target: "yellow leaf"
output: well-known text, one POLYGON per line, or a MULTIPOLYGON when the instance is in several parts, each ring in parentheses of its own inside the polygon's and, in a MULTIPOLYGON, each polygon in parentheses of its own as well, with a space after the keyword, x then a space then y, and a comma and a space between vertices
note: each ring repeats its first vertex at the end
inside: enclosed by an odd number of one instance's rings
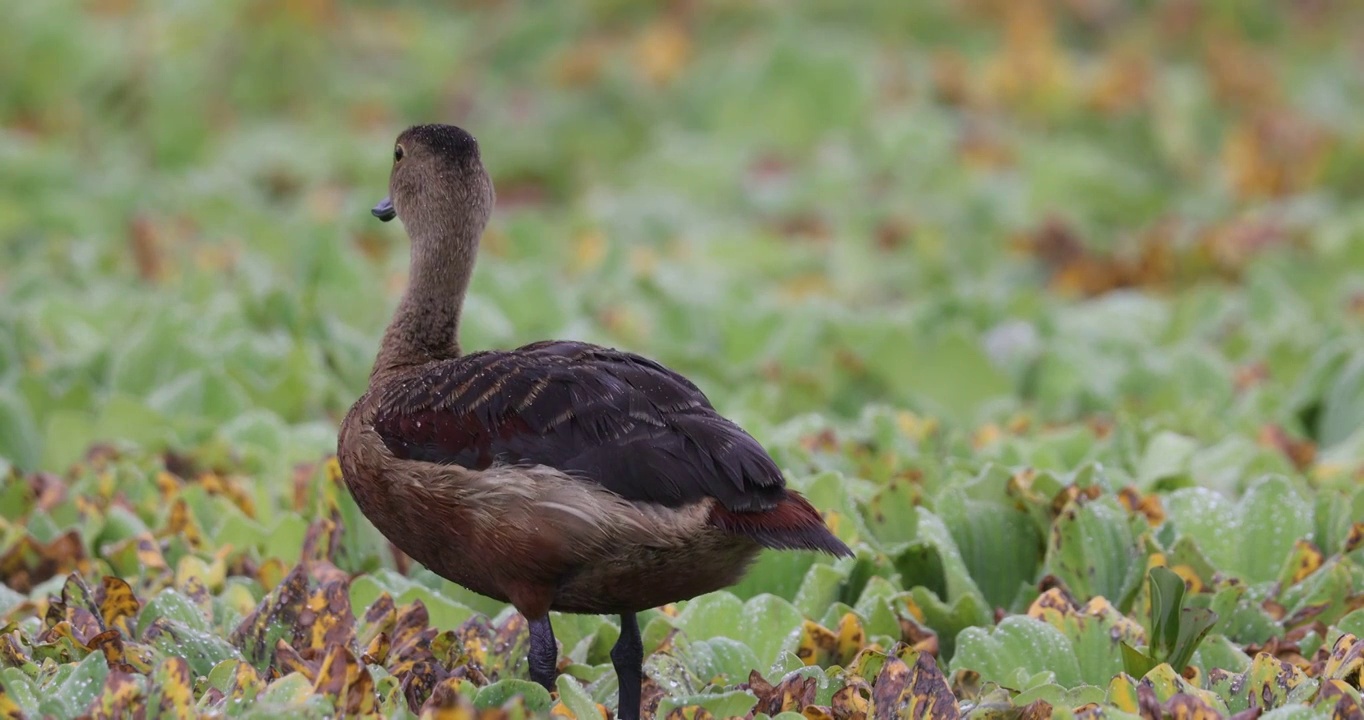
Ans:
POLYGON ((797 656, 808 666, 829 664, 830 660, 838 645, 838 636, 826 628, 810 620, 804 620, 802 627, 802 631, 796 652, 797 656))
POLYGON ((860 621, 855 614, 847 612, 840 619, 837 632, 836 661, 840 664, 846 664, 861 651, 866 644, 866 634, 860 621))
POLYGON ((348 717, 370 714, 375 710, 374 682, 367 668, 360 664, 344 645, 334 644, 329 646, 314 683, 314 693, 333 697, 336 707, 348 717))
POLYGON ((193 695, 190 669, 186 660, 179 657, 168 657, 155 668, 150 681, 151 693, 148 708, 161 718, 192 718, 193 695))
POLYGON ((186 502, 182 498, 178 498, 172 503, 166 529, 162 535, 178 535, 185 539, 188 545, 194 549, 202 546, 202 534, 190 511, 186 502))
POLYGON ((606 254, 607 244, 605 235, 599 230, 594 229, 578 234, 573 241, 573 253, 572 270, 579 273, 593 269, 600 265, 606 254))
POLYGON ((606 57, 607 45, 601 39, 590 38, 572 46, 556 59, 554 66, 554 78, 562 87, 582 87, 590 85, 599 78, 606 57))
POLYGON ((635 53, 636 66, 648 81, 658 85, 666 84, 676 77, 690 58, 692 45, 688 32, 678 19, 666 17, 653 23, 642 32, 635 43, 635 53))
POLYGON ((106 575, 102 578, 103 596, 100 603, 100 612, 106 627, 119 630, 127 637, 133 637, 130 621, 135 617, 140 609, 140 603, 129 584, 120 578, 106 575))

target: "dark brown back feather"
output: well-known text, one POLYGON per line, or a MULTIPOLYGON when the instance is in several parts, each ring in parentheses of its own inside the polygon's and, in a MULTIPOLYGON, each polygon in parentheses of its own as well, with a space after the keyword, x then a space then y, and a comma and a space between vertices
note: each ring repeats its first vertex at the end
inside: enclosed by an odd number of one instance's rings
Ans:
POLYGON ((629 500, 653 502, 675 507, 713 496, 729 512, 773 511, 787 496, 781 471, 760 444, 735 424, 720 416, 695 384, 655 362, 633 354, 578 342, 544 341, 508 351, 484 351, 436 363, 422 373, 387 387, 380 398, 374 428, 396 457, 483 470, 493 464, 539 464, 598 483, 629 500))

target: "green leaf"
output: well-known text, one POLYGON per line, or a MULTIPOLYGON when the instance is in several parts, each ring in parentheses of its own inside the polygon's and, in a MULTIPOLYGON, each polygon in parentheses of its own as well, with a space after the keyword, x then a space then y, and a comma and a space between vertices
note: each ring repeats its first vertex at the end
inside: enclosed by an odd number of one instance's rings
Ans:
MULTIPOLYGON (((36 469, 42 453, 43 444, 31 412, 24 399, 0 385, 0 457, 6 458, 19 467, 27 469, 36 469)), ((64 467, 48 465, 46 467, 64 467)))
MULTIPOLYGON (((1173 656, 1181 633, 1181 613, 1186 586, 1183 578, 1164 567, 1151 568, 1149 575, 1149 585, 1151 597, 1151 620, 1148 632, 1153 656, 1162 662, 1173 656)), ((1176 669, 1182 669, 1182 665, 1176 665, 1176 669)))
POLYGON ((764 670, 772 665, 782 651, 793 651, 798 641, 803 619, 802 613, 788 602, 772 595, 761 595, 743 603, 727 592, 717 592, 694 599, 672 622, 693 641, 722 637, 745 643, 751 649, 758 664, 755 669, 764 670))
POLYGON ((1010 616, 990 630, 974 627, 963 630, 957 639, 956 652, 950 664, 953 673, 963 670, 973 670, 981 674, 981 682, 996 682, 1006 685, 1013 684, 1021 671, 1029 675, 1046 671, 1054 673, 1056 683, 1067 688, 1075 687, 1083 683, 1073 646, 1063 633, 1045 623, 1024 616, 1010 616))
POLYGON ((1221 571, 1237 576, 1250 583, 1267 582, 1275 579, 1298 538, 1308 536, 1313 530, 1312 506, 1304 501, 1287 479, 1281 476, 1267 476, 1254 483, 1240 500, 1233 504, 1218 494, 1201 488, 1187 488, 1172 493, 1165 503, 1171 522, 1181 535, 1191 537, 1210 561, 1221 571))
POLYGON ((145 604, 138 616, 137 632, 139 637, 143 637, 151 625, 159 620, 171 621, 194 633, 211 633, 210 620, 192 600, 173 588, 166 588, 145 604))
POLYGON ((660 702, 657 715, 664 716, 676 709, 686 707, 699 707, 704 708, 717 718, 745 717, 757 703, 757 698, 749 692, 737 690, 723 693, 690 695, 671 697, 666 697, 660 702))
POLYGON ((1154 658, 1134 648, 1126 642, 1121 642, 1121 648, 1123 671, 1134 677, 1140 677, 1144 676, 1160 663, 1154 658))
POLYGON ((1144 490, 1149 489, 1159 481, 1186 474, 1189 469, 1189 463, 1199 445, 1193 438, 1171 432, 1160 432, 1150 439, 1137 466, 1136 475, 1138 486, 1144 490))
POLYGON ((579 720, 594 719, 600 715, 596 704, 577 681, 569 675, 561 674, 556 681, 559 699, 579 720))
POLYGON ((528 711, 539 712, 548 710, 552 702, 549 692, 538 684, 527 680, 515 679, 505 679, 479 688, 473 700, 475 707, 483 709, 500 707, 513 698, 518 696, 522 698, 528 711))
POLYGON ((1069 504, 1054 521, 1048 543, 1045 571, 1058 576, 1081 601, 1096 596, 1107 598, 1120 608, 1125 607, 1125 601, 1140 581, 1144 552, 1129 523, 1127 514, 1110 498, 1106 497, 1092 502, 1069 504))
POLYGON ((935 511, 951 533, 968 574, 979 588, 987 604, 992 607, 1008 607, 1021 585, 1035 585, 1043 554, 1044 538, 1025 512, 1004 501, 985 501, 968 498, 963 491, 949 490, 938 496, 935 511))
POLYGON ((1168 660, 1171 666, 1177 668, 1182 672, 1192 658, 1198 646, 1216 623, 1218 618, 1214 612, 1204 608, 1182 608, 1179 621, 1177 637, 1168 660))
POLYGON ((867 504, 866 513, 868 527, 877 538, 884 543, 914 542, 918 537, 920 491, 903 478, 893 478, 880 488, 867 504))

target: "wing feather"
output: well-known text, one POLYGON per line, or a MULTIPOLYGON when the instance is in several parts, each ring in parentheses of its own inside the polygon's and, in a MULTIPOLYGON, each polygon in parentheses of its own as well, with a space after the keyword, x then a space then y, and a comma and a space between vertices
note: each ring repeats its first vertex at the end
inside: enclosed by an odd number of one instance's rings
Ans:
POLYGON ((744 512, 771 510, 785 497, 784 477, 758 441, 717 413, 700 389, 680 375, 647 358, 590 344, 549 340, 513 350, 481 352, 434 364, 418 378, 392 387, 381 397, 374 428, 397 457, 482 470, 496 463, 544 465, 598 483, 629 500, 677 506, 713 496, 727 511, 744 512))

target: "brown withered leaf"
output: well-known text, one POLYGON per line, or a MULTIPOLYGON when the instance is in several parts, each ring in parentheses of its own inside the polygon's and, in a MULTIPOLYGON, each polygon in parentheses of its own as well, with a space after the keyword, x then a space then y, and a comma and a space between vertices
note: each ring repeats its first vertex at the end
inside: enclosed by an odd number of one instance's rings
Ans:
POLYGON ((1053 714, 1053 706, 1044 700, 1039 699, 1030 703, 1021 709, 1018 720, 1043 720, 1047 718, 1051 718, 1053 714))
POLYGON ((321 649, 333 645, 350 646, 355 639, 355 619, 351 610, 348 582, 342 580, 328 583, 317 588, 311 593, 299 617, 294 636, 303 638, 306 647, 321 649))
POLYGON ((957 153, 964 166, 981 170, 995 170, 1011 168, 1015 163, 1016 154, 1013 148, 982 123, 966 123, 959 133, 956 144, 957 153))
POLYGON ((390 634, 396 626, 397 612, 391 596, 384 591, 366 610, 358 625, 356 633, 357 646, 363 649, 363 653, 368 662, 387 666, 387 660, 391 647, 391 639, 390 634))
POLYGON ((405 697, 411 710, 416 713, 427 704, 437 688, 448 679, 458 681, 463 676, 457 676, 433 660, 423 660, 407 664, 401 674, 394 672, 395 677, 399 677, 405 697))
POLYGON ((909 692, 912 699, 909 708, 909 716, 917 718, 960 718, 960 709, 956 697, 931 654, 919 652, 914 660, 911 670, 909 692))
POLYGON ((41 664, 49 659, 59 664, 64 664, 78 661, 89 655, 89 650, 79 643, 73 636, 69 623, 63 621, 42 634, 37 644, 31 646, 31 658, 33 662, 41 664))
POLYGON ((29 660, 28 653, 20 643, 18 633, 14 624, 9 624, 0 629, 0 666, 11 667, 23 666, 29 660))
POLYGON ((1319 181, 1335 141, 1324 129, 1302 117, 1283 111, 1260 111, 1230 129, 1223 142, 1221 160, 1231 179, 1233 188, 1240 197, 1249 199, 1286 196, 1310 189, 1319 181))
POLYGON ((872 688, 872 695, 870 707, 873 716, 877 720, 892 720, 900 715, 900 710, 911 703, 912 699, 904 697, 908 692, 910 681, 910 667, 898 658, 891 656, 886 658, 872 688))
POLYGON ((52 620, 54 613, 60 613, 60 617, 69 623, 76 639, 83 645, 90 647, 90 639, 101 633, 106 629, 101 619, 99 608, 90 589, 79 575, 71 574, 63 585, 60 601, 52 603, 49 609, 48 618, 52 620))
POLYGON ((440 682, 431 689, 429 699, 420 705, 419 714, 420 720, 486 720, 507 717, 505 712, 497 711, 480 713, 474 708, 471 698, 464 697, 459 691, 459 681, 453 679, 440 682))
POLYGON ((914 651, 938 656, 940 649, 939 638, 935 632, 919 622, 917 618, 903 614, 896 614, 901 630, 901 641, 914 651))
POLYGON ((137 215, 129 222, 128 233, 129 245, 136 269, 141 280, 149 282, 157 282, 163 279, 165 274, 164 256, 159 228, 152 220, 143 215, 137 215))
POLYGON ((1230 108, 1251 109, 1266 107, 1278 104, 1281 93, 1274 60, 1231 33, 1219 32, 1210 37, 1204 47, 1204 63, 1207 77, 1211 80, 1214 98, 1221 104, 1230 108))
POLYGON ((971 81, 973 71, 967 58, 959 50, 938 48, 932 52, 930 64, 931 70, 930 84, 934 96, 937 101, 949 106, 966 107, 979 104, 977 93, 971 81))
POLYGON ((792 675, 775 686, 768 681, 757 671, 752 670, 747 683, 738 685, 738 689, 748 689, 759 699, 753 712, 773 715, 788 711, 799 712, 814 701, 817 685, 815 678, 807 676, 792 675))
POLYGON ((1174 695, 1162 706, 1163 716, 1177 718, 1184 720, 1220 720, 1223 716, 1212 706, 1202 699, 1194 695, 1180 692, 1174 695))
POLYGON ((361 658, 364 662, 383 666, 387 664, 387 659, 392 646, 388 634, 380 632, 364 644, 361 658))
POLYGON ((333 507, 330 517, 320 518, 310 523, 306 533, 300 559, 305 563, 320 562, 333 563, 336 558, 335 554, 341 546, 342 538, 342 530, 339 512, 333 507))
POLYGON ((98 650, 102 652, 110 668, 130 673, 139 671, 136 667, 129 663, 122 635, 119 631, 110 629, 93 637, 89 640, 89 645, 92 650, 98 650))
POLYGON ((1139 513, 1145 516, 1152 527, 1157 527, 1163 524, 1166 516, 1159 497, 1155 492, 1144 496, 1134 486, 1125 486, 1119 491, 1118 498, 1121 504, 1131 513, 1139 513))
POLYGON ((981 697, 982 685, 982 678, 976 670, 962 669, 954 672, 950 685, 950 690, 954 696, 973 703, 981 697))
POLYGON ((493 680, 503 679, 527 654, 531 640, 531 626, 520 612, 508 615, 492 630, 492 643, 488 648, 489 657, 484 662, 480 669, 493 680))
POLYGON ((85 552, 78 531, 72 529, 46 543, 37 541, 30 535, 24 535, 0 557, 0 581, 19 593, 28 593, 37 585, 55 576, 82 570, 87 563, 85 552))
POLYGON ((322 653, 306 647, 301 651, 297 650, 287 640, 281 639, 276 642, 274 660, 272 667, 281 676, 296 672, 311 682, 315 682, 322 659, 322 653))
POLYGON ((1354 690, 1345 682, 1339 679, 1330 679, 1322 684, 1314 704, 1315 708, 1328 707, 1332 708, 1332 718, 1343 720, 1364 720, 1364 710, 1353 694, 1354 690))
POLYGON ((138 561, 145 571, 149 572, 169 569, 159 544, 155 538, 148 532, 144 531, 129 539, 135 550, 138 561))
POLYGON ((293 504, 292 509, 299 512, 304 512, 310 509, 313 489, 314 476, 317 469, 317 463, 307 462, 296 464, 293 468, 291 480, 293 504))
POLYGON ((1323 667, 1320 677, 1324 679, 1338 679, 1358 685, 1364 678, 1364 644, 1354 635, 1350 633, 1344 633, 1335 642, 1323 667))
POLYGON ((1088 703, 1074 709, 1074 717, 1078 720, 1099 720, 1107 716, 1104 711, 1101 705, 1097 703, 1088 703))
POLYGON ((357 661, 348 648, 340 644, 332 644, 327 647, 325 656, 318 671, 314 684, 314 693, 332 697, 337 709, 347 717, 371 714, 375 709, 375 688, 373 679, 366 667, 357 661))
POLYGON ((149 709, 155 709, 156 716, 172 718, 191 718, 194 699, 192 687, 192 675, 187 661, 179 657, 171 656, 162 661, 152 673, 150 687, 149 709))
POLYGON ((399 609, 393 625, 389 669, 395 676, 404 671, 405 666, 431 658, 430 644, 438 632, 429 625, 429 615, 423 603, 418 599, 399 609))
POLYGON ((1139 235, 1134 243, 1128 243, 1124 253, 1102 253, 1091 250, 1069 223, 1055 216, 1046 219, 1040 227, 1013 239, 1014 246, 1036 257, 1049 274, 1049 286, 1058 293, 1083 297, 1094 297, 1114 290, 1135 287, 1161 287, 1176 281, 1176 268, 1181 258, 1176 255, 1170 230, 1165 224, 1158 224, 1139 235))
POLYGON ((28 476, 27 482, 34 499, 34 504, 40 509, 47 511, 51 510, 67 497, 67 488, 61 477, 53 473, 37 472, 28 476))
POLYGON ((864 720, 869 716, 872 694, 872 689, 865 680, 857 676, 849 676, 847 684, 833 695, 831 702, 831 710, 833 717, 839 720, 864 720))
POLYGON ((398 609, 393 621, 386 661, 386 669, 400 681, 410 708, 414 713, 424 707, 437 686, 452 677, 451 671, 438 661, 432 652, 431 645, 437 634, 436 629, 429 627, 429 616, 423 603, 417 600, 398 609))
POLYGON ((271 665, 274 660, 277 640, 292 638, 308 599, 307 577, 303 565, 297 565, 279 586, 263 599, 260 605, 237 626, 230 635, 230 642, 241 650, 244 657, 259 670, 263 670, 271 665))
POLYGON ((1364 544, 1364 523, 1360 522, 1356 522, 1351 525, 1344 544, 1343 553, 1350 553, 1356 550, 1364 544))
POLYGON ((810 705, 803 709, 801 713, 806 720, 833 720, 834 716, 832 712, 832 708, 828 706, 822 706, 810 705))
POLYGON ((1262 447, 1268 447, 1277 450, 1292 462, 1296 469, 1303 471, 1309 468, 1315 462, 1317 449, 1316 445, 1311 440, 1294 438, 1288 434, 1286 430, 1278 425, 1266 425, 1261 427, 1257 440, 1262 447))
POLYGON ((1119 49, 1107 55, 1089 92, 1089 104, 1098 112, 1108 115, 1117 115, 1141 110, 1150 100, 1155 76, 1149 52, 1143 48, 1128 46, 1119 49))

